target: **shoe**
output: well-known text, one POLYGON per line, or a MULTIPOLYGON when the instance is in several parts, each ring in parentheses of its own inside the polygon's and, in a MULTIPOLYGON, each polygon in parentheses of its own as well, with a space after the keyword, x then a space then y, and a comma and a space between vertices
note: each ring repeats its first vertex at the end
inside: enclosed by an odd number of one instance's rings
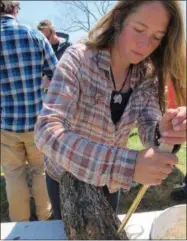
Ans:
POLYGON ((178 201, 186 201, 187 203, 187 188, 186 186, 184 187, 177 188, 171 192, 171 196, 173 200, 178 201))
POLYGON ((34 214, 33 213, 30 217, 29 221, 38 221, 38 219, 36 215, 34 214))

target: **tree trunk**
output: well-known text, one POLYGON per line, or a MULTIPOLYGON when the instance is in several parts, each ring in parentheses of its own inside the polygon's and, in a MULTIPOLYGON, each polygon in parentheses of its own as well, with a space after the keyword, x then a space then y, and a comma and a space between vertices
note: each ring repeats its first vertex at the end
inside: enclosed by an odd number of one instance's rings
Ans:
POLYGON ((120 221, 105 197, 102 188, 96 187, 78 180, 74 176, 67 172, 61 177, 60 188, 61 211, 62 218, 64 223, 65 229, 68 239, 85 240, 123 240, 128 239, 124 230, 123 234, 117 235, 117 231, 120 223, 120 221))

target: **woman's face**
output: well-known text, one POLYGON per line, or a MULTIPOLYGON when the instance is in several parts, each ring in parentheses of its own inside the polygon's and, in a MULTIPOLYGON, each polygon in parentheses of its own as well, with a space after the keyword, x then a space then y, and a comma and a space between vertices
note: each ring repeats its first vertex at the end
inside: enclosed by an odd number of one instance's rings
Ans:
POLYGON ((170 17, 167 11, 160 1, 157 2, 147 3, 141 6, 133 13, 128 17, 124 24, 124 26, 119 36, 116 41, 116 46, 118 50, 120 57, 125 59, 130 63, 136 64, 140 62, 150 55, 159 45, 162 39, 166 33, 167 29, 170 19, 170 17))

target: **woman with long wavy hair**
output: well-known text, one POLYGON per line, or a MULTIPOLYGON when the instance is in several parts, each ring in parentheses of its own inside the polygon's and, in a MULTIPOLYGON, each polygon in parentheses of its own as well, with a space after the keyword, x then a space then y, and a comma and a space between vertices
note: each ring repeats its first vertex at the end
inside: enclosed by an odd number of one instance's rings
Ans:
POLYGON ((56 219, 60 218, 59 181, 62 173, 69 172, 79 180, 103 189, 111 206, 116 209, 119 197, 118 189, 122 188, 129 190, 133 181, 144 184, 153 185, 161 184, 162 180, 166 178, 178 161, 176 155, 161 152, 158 147, 161 142, 174 146, 173 152, 177 152, 177 147, 186 141, 186 108, 184 104, 185 98, 184 94, 186 75, 185 39, 182 13, 179 1, 166 0, 164 1, 124 0, 117 2, 113 9, 103 17, 89 33, 87 39, 68 48, 59 63, 51 83, 39 117, 36 126, 35 140, 38 147, 45 155, 45 164, 47 176, 47 185, 56 219), (146 149, 140 151, 129 149, 127 145, 129 134, 136 122, 140 138, 146 149), (168 78, 172 81, 179 107, 175 109, 167 109, 166 87, 168 78))

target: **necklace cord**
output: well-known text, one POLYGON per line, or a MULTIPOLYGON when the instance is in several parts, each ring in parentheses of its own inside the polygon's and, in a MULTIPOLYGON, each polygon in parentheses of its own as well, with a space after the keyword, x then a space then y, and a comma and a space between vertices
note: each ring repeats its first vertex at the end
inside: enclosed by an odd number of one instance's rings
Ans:
MULTIPOLYGON (((121 87, 119 91, 116 92, 121 92, 123 89, 129 76, 132 71, 132 65, 133 67, 132 63, 129 67, 128 71, 125 78, 124 82, 123 82, 121 87)), ((116 91, 116 87, 114 78, 113 73, 111 66, 110 65, 110 70, 113 83, 115 91, 116 91)))

